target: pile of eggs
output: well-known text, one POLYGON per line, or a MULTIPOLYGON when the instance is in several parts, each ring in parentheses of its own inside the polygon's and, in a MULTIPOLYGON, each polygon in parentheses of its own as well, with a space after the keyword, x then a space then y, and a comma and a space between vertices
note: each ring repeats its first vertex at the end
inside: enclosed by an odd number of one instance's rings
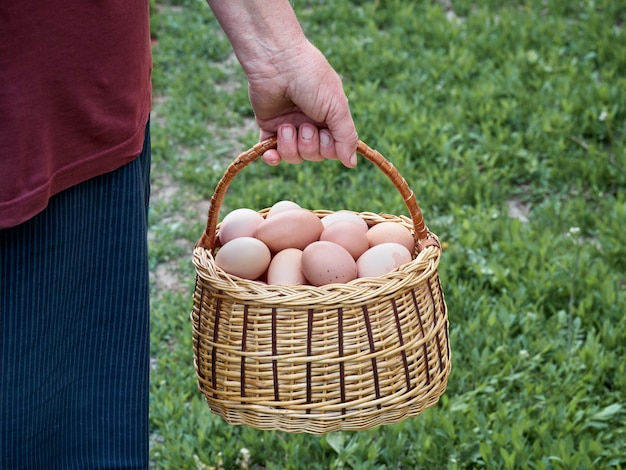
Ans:
POLYGON ((344 283, 359 278, 380 276, 411 261, 415 241, 412 234, 404 225, 393 222, 381 222, 369 227, 365 221, 354 212, 346 211, 333 212, 321 218, 312 211, 301 207, 296 202, 284 200, 276 203, 269 209, 264 217, 252 209, 240 208, 228 213, 220 224, 218 234, 220 246, 215 255, 215 263, 227 273, 247 279, 256 280, 278 285, 307 285, 320 286, 333 283, 344 283))

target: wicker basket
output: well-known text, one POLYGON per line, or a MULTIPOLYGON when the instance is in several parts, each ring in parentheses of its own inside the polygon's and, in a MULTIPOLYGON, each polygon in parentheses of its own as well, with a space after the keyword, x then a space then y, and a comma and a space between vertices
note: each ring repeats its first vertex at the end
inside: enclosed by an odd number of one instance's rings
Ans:
MULTIPOLYGON (((437 271, 441 250, 438 238, 426 228, 414 195, 405 181, 382 155, 359 142, 358 152, 385 173, 403 197, 411 217, 366 212, 358 213, 370 226, 389 221, 404 225, 412 231, 416 241, 413 261, 386 275, 376 278, 362 278, 343 284, 332 284, 320 287, 270 285, 229 275, 215 265, 214 256, 217 247, 218 213, 229 184, 240 171, 270 148, 275 148, 276 139, 270 139, 239 155, 226 170, 212 197, 206 229, 194 249, 193 260, 197 273, 192 312, 194 360, 199 388, 212 410, 231 424, 244 424, 260 429, 321 434, 341 430, 362 430, 415 416, 438 402, 446 387, 451 365, 447 310, 437 271)), ((321 218, 333 212, 323 210, 313 210, 321 218)), ((265 216, 268 208, 259 212, 265 216)))

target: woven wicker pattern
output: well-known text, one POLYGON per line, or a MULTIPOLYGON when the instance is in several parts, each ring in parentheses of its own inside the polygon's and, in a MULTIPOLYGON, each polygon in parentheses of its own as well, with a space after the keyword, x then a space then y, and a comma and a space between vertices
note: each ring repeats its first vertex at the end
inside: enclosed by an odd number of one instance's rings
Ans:
MULTIPOLYGON (((231 276, 215 265, 217 214, 229 183, 243 167, 261 156, 265 149, 276 144, 272 139, 257 145, 233 162, 218 185, 213 197, 206 230, 194 250, 193 259, 197 274, 191 317, 198 386, 213 411, 232 424, 246 424, 257 428, 295 432, 324 433, 340 430, 360 430, 401 421, 435 405, 445 390, 451 368, 447 310, 437 271, 441 250, 437 237, 426 228, 414 197, 407 184, 385 158, 360 142, 358 151, 387 174, 403 196, 412 217, 368 213, 358 213, 371 226, 384 221, 403 224, 415 234, 415 260, 396 271, 377 278, 362 278, 343 284, 333 284, 320 287, 268 285, 231 276)), ((313 212, 322 218, 332 212, 318 210, 313 212)))

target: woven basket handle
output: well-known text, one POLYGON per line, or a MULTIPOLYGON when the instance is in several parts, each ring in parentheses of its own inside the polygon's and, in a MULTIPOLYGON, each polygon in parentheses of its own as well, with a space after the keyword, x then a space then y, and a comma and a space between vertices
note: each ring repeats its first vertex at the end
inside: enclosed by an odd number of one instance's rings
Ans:
MULTIPOLYGON (((257 144, 249 150, 242 153, 229 165, 221 179, 218 183, 211 199, 206 229, 196 246, 214 250, 216 240, 215 233, 220 209, 227 190, 234 177, 246 166, 259 158, 268 150, 276 148, 277 140, 275 136, 257 144)), ((405 180, 388 160, 378 152, 370 148, 360 140, 357 145, 357 152, 374 164, 386 175, 400 193, 409 212, 414 228, 414 236, 420 250, 426 246, 439 244, 436 239, 429 239, 428 230, 424 222, 421 210, 412 191, 405 180)))

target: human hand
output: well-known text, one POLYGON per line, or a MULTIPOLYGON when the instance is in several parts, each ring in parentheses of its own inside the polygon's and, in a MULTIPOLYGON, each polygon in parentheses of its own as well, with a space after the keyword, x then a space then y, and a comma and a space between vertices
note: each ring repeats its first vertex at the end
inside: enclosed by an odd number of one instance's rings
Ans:
POLYGON ((304 160, 319 161, 326 159, 340 159, 346 167, 354 167, 356 163, 356 148, 358 137, 341 80, 321 52, 306 40, 297 48, 291 47, 285 51, 271 64, 248 74, 250 100, 260 129, 260 140, 277 135, 277 148, 266 152, 262 158, 267 164, 276 165, 283 161, 290 163, 300 163, 304 160))
POLYGON ((207 0, 230 41, 234 51, 248 78, 249 96, 260 130, 261 140, 277 135, 277 149, 265 152, 263 160, 272 166, 282 161, 297 163, 307 160, 339 159, 348 167, 354 167, 356 163, 357 134, 340 78, 321 52, 307 40, 296 17, 289 0, 227 0, 207 0))

